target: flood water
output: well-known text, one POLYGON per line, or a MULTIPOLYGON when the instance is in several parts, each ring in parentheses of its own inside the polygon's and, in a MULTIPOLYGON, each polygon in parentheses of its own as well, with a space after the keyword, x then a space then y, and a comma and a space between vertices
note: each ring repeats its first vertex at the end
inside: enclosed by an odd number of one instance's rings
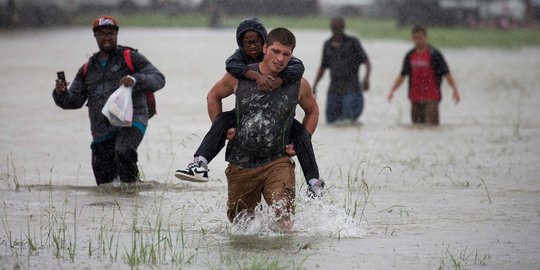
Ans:
MULTIPOLYGON (((236 48, 235 29, 120 29, 119 44, 135 47, 164 73, 167 79, 167 86, 157 93, 158 113, 151 121, 139 151, 139 165, 147 183, 138 189, 119 187, 95 188, 90 162, 90 132, 86 108, 66 112, 55 106, 51 96, 57 70, 64 70, 70 82, 77 70, 97 48, 90 29, 75 28, 0 33, 0 122, 2 133, 0 140, 0 260, 4 268, 58 269, 89 268, 119 269, 137 265, 141 268, 232 269, 244 268, 331 269, 538 269, 540 265, 540 63, 540 48, 490 49, 442 49, 461 92, 462 103, 454 105, 447 84, 443 85, 443 101, 440 107, 442 126, 432 128, 411 126, 405 84, 390 105, 385 98, 399 71, 403 57, 412 44, 405 41, 364 40, 363 44, 372 61, 371 89, 365 96, 366 106, 359 125, 333 126, 325 124, 324 113, 328 71, 318 90, 321 118, 313 140, 321 174, 327 183, 327 194, 318 202, 306 198, 302 175, 297 165, 298 200, 296 205, 295 232, 290 235, 277 235, 268 229, 272 214, 263 206, 252 224, 245 228, 233 227, 227 220, 225 213, 226 189, 224 152, 211 163, 210 182, 205 184, 179 182, 172 173, 187 164, 210 124, 206 111, 205 93, 224 73, 224 61, 236 48)), ((305 77, 312 83, 320 62, 322 43, 330 34, 325 31, 303 31, 292 29, 298 38, 295 54, 306 66, 305 77)), ((233 107, 233 98, 224 102, 225 110, 233 107)))

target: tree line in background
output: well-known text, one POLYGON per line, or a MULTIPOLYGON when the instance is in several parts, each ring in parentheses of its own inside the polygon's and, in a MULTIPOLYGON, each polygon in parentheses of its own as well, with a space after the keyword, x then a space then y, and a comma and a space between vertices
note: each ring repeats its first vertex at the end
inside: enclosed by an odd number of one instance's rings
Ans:
POLYGON ((540 19, 540 0, 376 0, 346 0, 342 1, 322 0, 142 0, 42 0, 38 1, 28 0, 0 0, 0 27, 29 27, 57 25, 66 25, 70 23, 70 18, 79 14, 91 12, 102 13, 127 13, 142 12, 149 13, 153 12, 173 16, 180 16, 186 13, 201 13, 206 14, 211 18, 210 26, 217 26, 222 16, 233 15, 259 16, 263 15, 292 16, 355 16, 377 18, 389 18, 395 20, 398 26, 418 24, 428 25, 480 27, 484 26, 506 28, 513 26, 537 26, 540 19))

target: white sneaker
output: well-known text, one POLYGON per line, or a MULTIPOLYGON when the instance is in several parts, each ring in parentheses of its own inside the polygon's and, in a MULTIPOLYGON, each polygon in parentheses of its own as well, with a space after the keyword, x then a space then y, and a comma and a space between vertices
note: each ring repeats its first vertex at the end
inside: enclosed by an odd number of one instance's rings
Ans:
POLYGON ((324 193, 325 182, 321 179, 320 179, 313 178, 308 181, 307 194, 308 198, 317 198, 321 197, 324 193))
POLYGON ((208 174, 208 169, 203 162, 203 161, 200 160, 195 162, 190 163, 186 169, 182 169, 176 170, 175 175, 178 178, 182 180, 193 182, 207 182, 209 181, 208 174))

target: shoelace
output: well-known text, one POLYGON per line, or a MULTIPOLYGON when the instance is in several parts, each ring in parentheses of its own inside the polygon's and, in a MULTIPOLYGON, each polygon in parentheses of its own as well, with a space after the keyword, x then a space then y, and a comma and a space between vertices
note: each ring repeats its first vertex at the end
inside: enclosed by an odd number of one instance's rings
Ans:
MULTIPOLYGON (((204 167, 200 165, 201 161, 197 162, 193 162, 188 165, 188 169, 193 169, 197 167, 202 167, 204 168, 204 167)), ((210 170, 206 168, 205 167, 206 171, 208 171, 210 170)))
POLYGON ((200 166, 199 162, 193 162, 189 164, 188 167, 190 169, 192 169, 196 167, 200 167, 200 166))

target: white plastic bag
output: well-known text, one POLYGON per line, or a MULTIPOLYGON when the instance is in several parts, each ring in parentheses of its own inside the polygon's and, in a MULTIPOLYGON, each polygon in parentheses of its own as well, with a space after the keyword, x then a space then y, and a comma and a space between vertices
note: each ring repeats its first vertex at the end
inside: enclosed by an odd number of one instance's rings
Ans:
POLYGON ((131 126, 132 122, 133 113, 132 92, 132 87, 126 87, 122 84, 109 98, 106 103, 102 109, 102 113, 106 116, 109 121, 111 125, 123 127, 127 127, 131 126))

